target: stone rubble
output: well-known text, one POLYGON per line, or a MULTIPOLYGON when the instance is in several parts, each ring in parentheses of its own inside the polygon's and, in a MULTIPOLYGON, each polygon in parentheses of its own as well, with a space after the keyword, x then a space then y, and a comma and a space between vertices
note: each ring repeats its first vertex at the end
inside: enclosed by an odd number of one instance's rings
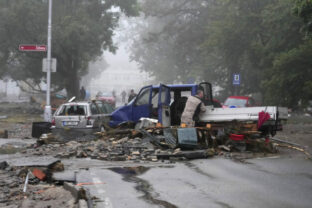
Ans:
POLYGON ((224 145, 224 135, 220 140, 211 138, 209 142, 211 145, 208 146, 204 144, 200 146, 200 141, 198 147, 191 149, 181 150, 180 145, 169 145, 166 142, 166 138, 159 133, 159 129, 152 130, 143 134, 132 129, 126 129, 124 130, 116 130, 111 134, 107 133, 99 134, 96 139, 85 141, 77 141, 73 140, 69 141, 65 137, 63 141, 52 134, 43 134, 35 147, 31 146, 22 153, 39 156, 51 155, 60 158, 87 158, 110 161, 133 161, 137 162, 142 161, 151 161, 155 162, 161 160, 181 160, 188 159, 205 158, 217 155, 224 155, 224 152, 241 151, 245 151, 247 144, 249 149, 253 148, 256 153, 263 150, 267 152, 273 152, 271 143, 266 143, 260 139, 254 139, 248 140, 248 144, 243 142, 242 147, 232 142, 224 145))

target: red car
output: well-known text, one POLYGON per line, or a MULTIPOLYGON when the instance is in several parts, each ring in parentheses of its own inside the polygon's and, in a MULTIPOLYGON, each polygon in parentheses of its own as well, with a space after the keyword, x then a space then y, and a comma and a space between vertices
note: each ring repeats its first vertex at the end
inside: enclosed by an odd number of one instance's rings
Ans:
POLYGON ((98 92, 96 96, 96 100, 100 100, 106 102, 110 104, 114 107, 115 107, 116 103, 116 99, 113 95, 112 93, 107 92, 101 93, 103 92, 98 92))
POLYGON ((227 98, 223 105, 223 108, 232 108, 247 107, 251 107, 256 106, 255 101, 254 99, 248 96, 231 96, 227 98))
POLYGON ((218 101, 220 100, 214 99, 213 100, 213 106, 216 108, 221 108, 222 106, 222 104, 218 101))

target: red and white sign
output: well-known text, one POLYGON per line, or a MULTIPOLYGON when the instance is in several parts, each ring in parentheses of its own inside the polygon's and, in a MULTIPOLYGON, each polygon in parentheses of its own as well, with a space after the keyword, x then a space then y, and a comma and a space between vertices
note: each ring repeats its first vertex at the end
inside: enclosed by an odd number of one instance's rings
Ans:
POLYGON ((22 51, 36 51, 43 52, 41 51, 45 52, 47 49, 46 45, 19 45, 19 50, 22 51))

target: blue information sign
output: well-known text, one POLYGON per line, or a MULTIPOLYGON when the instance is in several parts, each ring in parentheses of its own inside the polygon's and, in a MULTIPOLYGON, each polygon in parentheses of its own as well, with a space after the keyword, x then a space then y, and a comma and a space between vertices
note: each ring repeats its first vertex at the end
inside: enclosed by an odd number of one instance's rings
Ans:
POLYGON ((240 85, 240 74, 233 74, 233 85, 240 85))

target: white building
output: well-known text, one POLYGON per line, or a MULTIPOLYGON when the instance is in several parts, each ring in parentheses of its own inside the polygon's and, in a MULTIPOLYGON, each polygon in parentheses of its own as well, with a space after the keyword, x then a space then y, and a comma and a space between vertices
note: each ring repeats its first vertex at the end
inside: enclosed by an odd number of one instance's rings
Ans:
POLYGON ((19 101, 21 97, 21 91, 19 87, 16 82, 9 78, 5 78, 2 80, 0 80, 0 101, 3 102, 8 102, 19 101))
POLYGON ((89 85, 84 85, 86 82, 86 80, 82 80, 82 85, 86 86, 86 88, 91 94, 91 98, 95 97, 96 93, 100 91, 103 92, 110 92, 115 91, 116 95, 120 97, 121 91, 125 90, 128 94, 131 89, 135 89, 136 94, 140 88, 150 83, 152 79, 150 77, 146 72, 142 72, 138 69, 138 65, 134 62, 130 62, 128 55, 124 48, 120 48, 115 55, 110 53, 105 54, 104 58, 108 64, 108 68, 102 71, 98 78, 93 78, 89 85))

